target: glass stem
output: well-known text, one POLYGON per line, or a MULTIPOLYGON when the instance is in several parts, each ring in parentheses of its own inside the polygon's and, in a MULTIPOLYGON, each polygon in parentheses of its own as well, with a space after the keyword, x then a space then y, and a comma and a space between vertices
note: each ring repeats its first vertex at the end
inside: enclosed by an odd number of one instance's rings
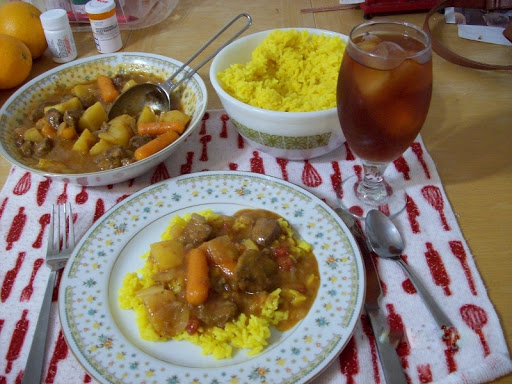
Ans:
POLYGON ((383 174, 389 163, 373 162, 369 162, 363 161, 363 179, 355 185, 355 194, 361 199, 372 205, 378 206, 384 203, 392 193, 392 190, 388 183, 384 180, 383 174))

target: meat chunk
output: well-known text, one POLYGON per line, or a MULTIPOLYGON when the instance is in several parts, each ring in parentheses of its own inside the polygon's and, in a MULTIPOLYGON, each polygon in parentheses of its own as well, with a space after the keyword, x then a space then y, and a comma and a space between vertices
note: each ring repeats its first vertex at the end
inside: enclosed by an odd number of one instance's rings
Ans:
POLYGON ((263 250, 262 252, 252 249, 246 249, 239 258, 235 271, 234 277, 239 289, 246 292, 253 293, 272 290, 277 285, 278 271, 278 266, 268 250, 263 250))
POLYGON ((48 123, 49 125, 55 129, 57 129, 60 124, 63 120, 63 116, 61 112, 54 108, 52 108, 47 111, 45 115, 45 119, 48 123))
POLYGON ((21 141, 18 143, 20 152, 25 156, 29 157, 33 155, 34 151, 34 143, 30 141, 21 141))
POLYGON ((120 74, 116 74, 112 79, 112 81, 117 89, 121 89, 127 81, 128 79, 126 75, 120 74))
POLYGON ((70 127, 74 127, 78 126, 78 122, 82 114, 82 110, 66 110, 63 116, 63 121, 70 127))
POLYGON ((193 213, 190 220, 184 229, 182 235, 182 239, 184 243, 190 244, 194 247, 198 245, 207 240, 210 236, 212 232, 212 227, 208 223, 208 222, 203 216, 193 213))
POLYGON ((37 157, 41 157, 44 156, 50 152, 50 151, 53 147, 53 140, 49 138, 45 138, 39 142, 35 143, 34 148, 34 153, 37 157))
POLYGON ((104 170, 113 169, 119 167, 123 165, 133 157, 133 152, 122 146, 118 145, 107 149, 104 153, 100 158, 96 160, 98 165, 104 170))
POLYGON ((29 110, 28 115, 29 120, 35 123, 42 117, 45 115, 44 110, 44 108, 48 106, 53 104, 52 101, 47 100, 40 103, 34 107, 29 110))
POLYGON ((226 275, 224 271, 219 267, 215 265, 210 265, 210 276, 211 284, 210 289, 214 292, 220 294, 228 293, 237 289, 234 281, 231 277, 226 275))
POLYGON ((132 137, 131 137, 129 141, 128 145, 131 149, 135 150, 140 147, 152 140, 154 138, 150 135, 136 135, 132 137))
POLYGON ((212 300, 209 300, 203 305, 198 306, 196 316, 201 322, 207 326, 216 326, 222 328, 226 325, 225 324, 235 318, 239 314, 238 306, 232 301, 220 298, 216 298, 212 300))
POLYGON ((256 221, 252 229, 251 234, 251 239, 261 246, 266 246, 270 245, 273 241, 277 239, 281 233, 281 227, 278 221, 272 218, 260 217, 256 221))

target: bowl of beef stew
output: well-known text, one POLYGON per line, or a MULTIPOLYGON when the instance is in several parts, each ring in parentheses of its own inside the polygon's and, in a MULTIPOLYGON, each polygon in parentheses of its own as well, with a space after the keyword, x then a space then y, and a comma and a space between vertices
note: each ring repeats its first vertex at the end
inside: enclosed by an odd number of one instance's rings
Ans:
MULTIPOLYGON (((37 174, 61 181, 90 186, 113 184, 137 177, 167 159, 193 131, 199 127, 207 105, 207 89, 201 78, 197 73, 172 92, 170 111, 161 113, 146 106, 135 115, 121 115, 109 120, 108 111, 117 96, 132 85, 145 82, 160 83, 172 75, 183 63, 171 58, 155 54, 127 52, 93 56, 62 65, 35 78, 12 95, 0 109, 0 153, 13 164, 37 174)), ((179 74, 175 81, 180 81, 179 74)))

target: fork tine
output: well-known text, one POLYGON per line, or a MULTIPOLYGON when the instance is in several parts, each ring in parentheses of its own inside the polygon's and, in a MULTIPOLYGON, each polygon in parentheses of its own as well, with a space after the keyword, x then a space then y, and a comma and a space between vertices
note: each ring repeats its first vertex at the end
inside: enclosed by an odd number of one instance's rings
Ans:
POLYGON ((68 224, 67 226, 68 221, 66 215, 66 203, 64 203, 61 207, 59 204, 59 224, 57 228, 59 229, 59 233, 62 233, 62 243, 61 243, 59 238, 59 251, 65 249, 66 249, 67 240, 68 234, 68 224), (62 226, 62 230, 61 227, 61 221, 63 221, 62 226), (65 217, 60 217, 63 216, 65 217))
POLYGON ((73 216, 70 202, 63 205, 52 205, 49 228, 47 252, 55 253, 65 249, 74 249, 75 244, 73 216))
POLYGON ((51 211, 50 218, 49 231, 48 238, 47 253, 52 252, 55 248, 54 228, 55 222, 55 207, 56 206, 52 205, 52 209, 51 211))
POLYGON ((73 216, 72 211, 71 204, 67 203, 64 209, 68 208, 68 214, 66 218, 66 222, 68 223, 68 248, 69 248, 73 249, 75 245, 74 230, 73 216))

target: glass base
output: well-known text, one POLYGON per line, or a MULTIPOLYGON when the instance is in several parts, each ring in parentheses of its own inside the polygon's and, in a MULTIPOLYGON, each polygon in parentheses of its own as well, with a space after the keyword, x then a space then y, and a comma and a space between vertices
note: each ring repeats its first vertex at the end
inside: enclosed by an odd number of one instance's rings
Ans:
POLYGON ((364 220, 369 210, 377 209, 384 213, 391 218, 393 218, 400 214, 405 209, 407 201, 407 197, 402 185, 397 181, 390 184, 386 183, 386 189, 387 195, 383 194, 378 202, 371 198, 366 198, 365 189, 360 187, 360 180, 355 176, 351 176, 342 182, 342 191, 339 192, 337 200, 341 208, 346 211, 359 220, 364 220))

